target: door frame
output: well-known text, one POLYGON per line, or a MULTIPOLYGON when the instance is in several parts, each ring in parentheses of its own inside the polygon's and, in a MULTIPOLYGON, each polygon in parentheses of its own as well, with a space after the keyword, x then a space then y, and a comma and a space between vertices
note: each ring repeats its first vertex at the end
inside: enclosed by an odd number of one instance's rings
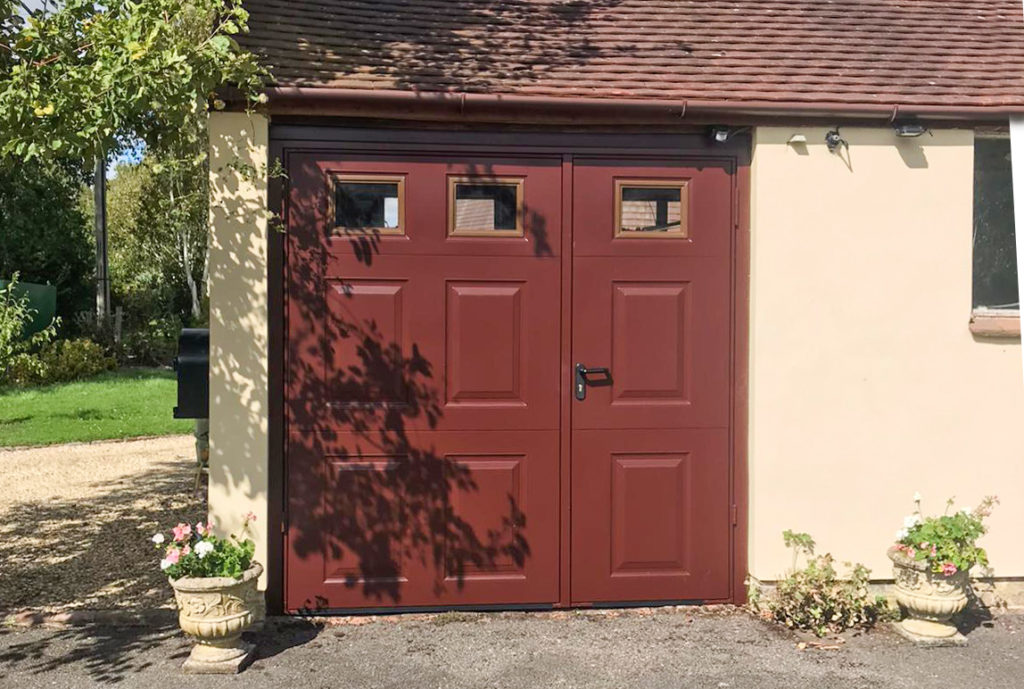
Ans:
MULTIPOLYGON (((730 413, 730 487, 732 515, 730 597, 701 603, 745 603, 748 560, 748 440, 750 273, 750 171, 752 144, 750 134, 736 134, 723 143, 714 142, 706 128, 680 127, 669 130, 641 128, 629 133, 559 128, 425 128, 394 122, 366 122, 320 118, 275 117, 270 124, 269 162, 279 160, 287 171, 292 154, 357 152, 406 154, 553 155, 562 158, 562 225, 562 254, 571 269, 562 271, 562 294, 571 294, 573 158, 577 155, 662 160, 674 154, 719 160, 732 166, 730 413)), ((287 518, 285 384, 287 321, 287 263, 285 231, 268 232, 268 395, 269 435, 267 609, 273 615, 284 611, 286 545, 284 535, 287 518)), ((560 444, 560 519, 559 600, 555 607, 570 607, 569 548, 564 545, 570 543, 571 433, 562 433, 560 444)), ((562 390, 559 423, 571 428, 571 396, 564 390, 571 377, 572 319, 563 317, 561 331, 562 390)), ((286 223, 288 216, 287 180, 277 177, 268 180, 268 209, 286 223)), ((563 303, 562 314, 572 306, 563 303)))

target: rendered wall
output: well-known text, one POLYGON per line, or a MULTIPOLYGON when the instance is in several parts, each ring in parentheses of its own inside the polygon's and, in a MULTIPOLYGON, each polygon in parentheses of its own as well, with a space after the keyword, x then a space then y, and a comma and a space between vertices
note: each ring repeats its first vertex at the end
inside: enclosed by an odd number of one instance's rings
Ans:
POLYGON ((997 577, 1024 577, 1020 527, 1024 522, 1024 401, 1019 340, 976 339, 969 330, 972 281, 973 132, 966 130, 940 130, 917 139, 898 139, 890 129, 841 129, 850 149, 841 156, 830 154, 824 144, 825 128, 757 128, 753 169, 750 383, 750 570, 757 579, 776 580, 791 564, 780 534, 785 528, 812 533, 822 551, 869 565, 875 578, 891 578, 886 552, 919 490, 927 511, 942 511, 946 498, 955 495, 957 506, 972 506, 987 493, 1001 498, 985 541, 997 577), (794 134, 806 135, 807 146, 786 144, 794 134))
POLYGON ((267 205, 266 169, 268 157, 268 123, 265 117, 240 113, 213 113, 209 122, 211 210, 209 291, 210 303, 210 448, 209 513, 217 528, 237 534, 245 515, 251 511, 257 519, 250 529, 257 545, 256 560, 266 564, 268 481, 268 366, 267 205))

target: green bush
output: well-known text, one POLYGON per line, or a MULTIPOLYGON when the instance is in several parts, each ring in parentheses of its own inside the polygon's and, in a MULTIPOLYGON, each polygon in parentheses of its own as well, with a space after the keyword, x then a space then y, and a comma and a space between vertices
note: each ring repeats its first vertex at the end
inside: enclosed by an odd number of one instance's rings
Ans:
POLYGON ((125 324, 119 340, 115 340, 113 329, 109 324, 97 325, 91 314, 83 314, 79 321, 78 327, 82 332, 86 332, 91 340, 101 344, 112 357, 122 366, 150 367, 169 366, 176 354, 178 338, 183 322, 176 315, 154 318, 142 323, 125 324))
POLYGON ((860 564, 851 565, 847 562, 848 575, 840 577, 831 554, 813 556, 814 543, 809 535, 785 531, 784 538, 786 545, 794 550, 794 563, 798 554, 803 554, 808 561, 803 569, 794 569, 777 584, 775 591, 763 597, 756 591, 751 591, 750 607, 765 618, 781 623, 792 629, 808 630, 821 637, 855 627, 867 627, 890 614, 888 605, 883 597, 870 595, 868 589, 870 570, 860 564))
POLYGON ((81 338, 70 340, 61 340, 44 344, 39 352, 34 354, 23 353, 15 358, 9 368, 7 377, 9 384, 20 387, 65 382, 93 377, 105 371, 116 368, 116 359, 107 355, 102 346, 88 339, 81 338))
POLYGON ((127 365, 140 366, 169 366, 176 354, 178 337, 182 327, 180 319, 170 317, 151 321, 144 327, 123 333, 120 345, 116 348, 118 359, 127 365))
POLYGON ((92 377, 102 372, 116 368, 117 362, 113 357, 109 357, 102 346, 88 339, 77 339, 56 341, 45 346, 40 353, 40 357, 47 370, 46 374, 49 382, 62 382, 92 377))

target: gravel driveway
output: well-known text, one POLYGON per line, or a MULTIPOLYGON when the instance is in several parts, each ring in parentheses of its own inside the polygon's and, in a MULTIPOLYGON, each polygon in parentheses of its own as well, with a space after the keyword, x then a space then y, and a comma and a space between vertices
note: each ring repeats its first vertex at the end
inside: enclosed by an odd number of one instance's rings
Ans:
POLYGON ((50 612, 76 609, 149 608, 174 604, 167 583, 158 569, 150 537, 156 530, 185 519, 193 520, 206 514, 205 503, 193 494, 194 466, 193 439, 190 435, 128 441, 107 442, 0 451, 0 475, 4 476, 0 499, 0 618, 11 612, 27 608, 50 612))
POLYGON ((1024 668, 1024 617, 1004 616, 971 631, 967 648, 918 649, 886 629, 848 638, 838 650, 798 649, 797 639, 740 611, 688 609, 613 613, 451 613, 434 616, 401 616, 323 627, 295 620, 255 636, 261 657, 241 676, 201 677, 180 675, 179 667, 189 646, 172 627, 146 630, 104 628, 0 630, 0 687, 49 687, 67 689, 100 686, 147 689, 151 687, 260 688, 430 689, 434 688, 471 689, 625 688, 800 689, 932 689, 950 687, 1019 689, 1024 668))

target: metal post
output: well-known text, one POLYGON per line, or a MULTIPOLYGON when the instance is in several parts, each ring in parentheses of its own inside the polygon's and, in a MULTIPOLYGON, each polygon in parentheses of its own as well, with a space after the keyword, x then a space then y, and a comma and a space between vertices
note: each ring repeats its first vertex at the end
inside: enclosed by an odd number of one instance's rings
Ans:
POLYGON ((108 251, 108 243, 106 211, 106 156, 101 150, 97 155, 94 176, 94 221, 96 244, 96 306, 97 324, 104 327, 109 323, 110 315, 110 291, 108 251))

